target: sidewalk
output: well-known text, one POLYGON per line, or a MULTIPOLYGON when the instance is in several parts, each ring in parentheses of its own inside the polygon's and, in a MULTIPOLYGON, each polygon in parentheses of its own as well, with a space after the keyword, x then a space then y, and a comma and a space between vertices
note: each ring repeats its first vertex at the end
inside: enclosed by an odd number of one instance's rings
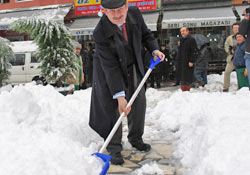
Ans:
MULTIPOLYGON (((124 141, 123 139, 124 145, 124 151, 123 149, 122 154, 124 157, 125 163, 121 166, 114 165, 110 164, 110 167, 108 173, 110 175, 122 175, 126 174, 133 175, 137 175, 136 171, 146 164, 150 164, 156 163, 160 169, 164 172, 164 175, 179 175, 178 169, 179 165, 178 161, 173 157, 174 145, 172 144, 173 142, 173 138, 171 138, 166 134, 164 139, 164 136, 157 140, 145 140, 146 143, 150 143, 152 148, 150 152, 146 152, 148 153, 138 151, 134 148, 132 148, 130 144, 126 140, 124 141)), ((164 82, 166 83, 161 83, 162 87, 157 90, 161 91, 174 91, 180 88, 179 86, 173 86, 172 82, 164 82)), ((126 138, 127 134, 127 124, 126 117, 123 122, 123 138, 126 138)), ((146 121, 145 126, 146 127, 153 127, 151 123, 146 121)), ((149 174, 144 174, 147 175, 151 175, 149 174)), ((160 137, 155 137, 158 138, 160 137)), ((153 174, 156 175, 158 174, 153 174)))
MULTIPOLYGON (((147 152, 148 153, 137 151, 134 147, 133 149, 130 145, 128 146, 129 143, 125 143, 128 144, 124 147, 130 147, 122 151, 122 156, 123 154, 125 162, 122 166, 114 165, 110 164, 110 167, 108 173, 110 175, 121 175, 126 174, 133 175, 137 175, 136 170, 140 169, 143 165, 156 163, 160 169, 164 172, 164 175, 178 175, 178 166, 175 159, 173 157, 174 146, 171 143, 171 139, 167 138, 163 138, 160 140, 153 140, 151 143, 152 148, 151 151, 147 152)), ((124 137, 126 137, 127 131, 126 133, 126 129, 124 133, 124 137)), ((124 127, 125 129, 126 121, 123 122, 124 127)), ((146 126, 151 124, 150 123, 146 123, 146 126)), ((146 174, 144 175, 148 175, 150 174, 146 174)))

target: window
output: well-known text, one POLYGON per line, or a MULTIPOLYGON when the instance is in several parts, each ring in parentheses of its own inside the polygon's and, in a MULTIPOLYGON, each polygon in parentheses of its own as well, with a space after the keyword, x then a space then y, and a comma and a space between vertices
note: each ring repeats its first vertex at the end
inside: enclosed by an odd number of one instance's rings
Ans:
POLYGON ((11 0, 0 0, 0 4, 7 3, 11 2, 9 1, 11 0))
POLYGON ((31 58, 31 63, 39 63, 39 62, 36 56, 32 53, 31 58))
POLYGON ((25 54, 15 54, 15 56, 13 57, 11 57, 10 56, 9 61, 12 66, 20 66, 24 65, 25 61, 25 54))

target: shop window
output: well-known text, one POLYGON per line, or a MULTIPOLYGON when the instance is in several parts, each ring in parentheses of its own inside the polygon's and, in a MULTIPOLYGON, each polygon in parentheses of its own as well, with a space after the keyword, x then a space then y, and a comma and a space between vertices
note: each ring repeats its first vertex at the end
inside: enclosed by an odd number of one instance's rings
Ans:
POLYGON ((7 3, 11 2, 9 1, 11 0, 0 0, 0 4, 7 3))

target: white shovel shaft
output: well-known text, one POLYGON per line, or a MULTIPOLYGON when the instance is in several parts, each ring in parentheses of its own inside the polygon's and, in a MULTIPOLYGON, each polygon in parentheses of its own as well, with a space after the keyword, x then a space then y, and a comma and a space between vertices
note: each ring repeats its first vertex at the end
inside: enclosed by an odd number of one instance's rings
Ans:
MULTIPOLYGON (((108 136, 100 150, 99 153, 103 153, 110 141, 120 125, 122 121, 123 117, 125 117, 126 116, 124 112, 123 112, 118 119, 116 123, 108 136)), ((153 70, 149 69, 148 70, 143 78, 140 83, 133 95, 129 101, 127 105, 127 107, 132 106, 133 103, 140 91, 144 85, 144 84, 152 71, 153 70)))

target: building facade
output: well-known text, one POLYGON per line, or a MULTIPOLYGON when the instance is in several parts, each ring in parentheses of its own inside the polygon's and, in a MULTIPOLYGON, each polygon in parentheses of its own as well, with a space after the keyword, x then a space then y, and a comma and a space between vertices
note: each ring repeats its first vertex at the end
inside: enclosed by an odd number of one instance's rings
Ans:
POLYGON ((30 40, 29 36, 25 34, 20 34, 10 30, 10 26, 13 22, 17 20, 24 19, 32 17, 42 19, 46 19, 58 21, 64 23, 69 23, 75 19, 74 6, 74 0, 0 0, 0 36, 8 39, 11 41, 15 41, 30 40))
MULTIPOLYGON (((179 29, 184 26, 188 27, 192 34, 200 34, 209 39, 212 50, 214 54, 212 60, 225 60, 226 56, 224 50, 224 44, 226 37, 232 33, 231 27, 233 23, 240 21, 242 12, 242 10, 249 5, 242 4, 242 0, 128 0, 128 4, 131 6, 138 6, 142 12, 145 22, 150 30, 158 37, 160 43, 165 43, 170 50, 172 52, 176 51, 178 41, 180 38, 180 34, 179 29)), ((0 36, 7 38, 12 41, 21 40, 30 40, 29 36, 24 34, 19 34, 9 30, 9 27, 13 21, 20 19, 27 18, 32 16, 38 18, 44 19, 44 18, 62 22, 67 26, 68 26, 74 38, 82 43, 86 47, 93 42, 92 36, 94 29, 100 18, 97 13, 100 11, 100 0, 90 0, 86 1, 82 0, 0 0, 0 36)))
POLYGON ((246 8, 246 5, 242 4, 242 0, 233 0, 235 1, 227 0, 162 0, 162 4, 161 8, 163 16, 161 22, 161 26, 158 31, 160 35, 160 42, 166 43, 172 53, 174 53, 177 49, 177 44, 181 36, 179 29, 182 27, 189 27, 191 34, 200 34, 209 40, 211 49, 212 55, 210 62, 210 72, 220 72, 224 71, 226 56, 224 49, 224 44, 226 39, 232 32, 232 25, 237 22, 240 22, 241 18, 241 13, 242 9, 246 8), (218 66, 213 66, 217 64, 218 66))

